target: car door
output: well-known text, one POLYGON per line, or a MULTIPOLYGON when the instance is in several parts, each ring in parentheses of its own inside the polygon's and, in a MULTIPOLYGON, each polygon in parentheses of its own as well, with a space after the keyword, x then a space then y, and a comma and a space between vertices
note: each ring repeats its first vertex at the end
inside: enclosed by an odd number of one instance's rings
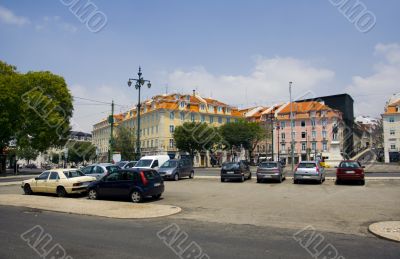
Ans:
POLYGON ((42 173, 42 174, 35 178, 35 190, 32 189, 32 191, 39 192, 46 192, 46 185, 48 178, 50 174, 49 170, 42 173))
POLYGON ((101 182, 99 183, 99 187, 98 191, 101 196, 114 197, 118 196, 118 192, 115 191, 117 187, 116 187, 120 178, 120 173, 118 172, 114 172, 102 178, 101 182))
POLYGON ((59 183, 59 179, 60 179, 58 172, 53 172, 55 171, 51 172, 50 173, 46 186, 46 191, 47 193, 51 193, 55 194, 56 192, 57 187, 59 183))

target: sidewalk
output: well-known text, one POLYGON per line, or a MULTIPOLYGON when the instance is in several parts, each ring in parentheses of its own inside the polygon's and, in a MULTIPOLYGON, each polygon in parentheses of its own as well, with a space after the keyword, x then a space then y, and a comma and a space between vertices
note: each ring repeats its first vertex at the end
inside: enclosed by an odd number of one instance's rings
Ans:
POLYGON ((400 242, 400 221, 387 221, 385 222, 378 222, 370 225, 369 227, 369 231, 379 237, 390 240, 400 242))
POLYGON ((181 208, 169 205, 162 205, 147 203, 136 204, 126 201, 115 201, 95 200, 68 198, 63 198, 35 195, 2 194, 0 197, 0 205, 23 207, 52 211, 75 214, 124 219, 140 219, 160 217, 172 215, 181 212, 181 208))

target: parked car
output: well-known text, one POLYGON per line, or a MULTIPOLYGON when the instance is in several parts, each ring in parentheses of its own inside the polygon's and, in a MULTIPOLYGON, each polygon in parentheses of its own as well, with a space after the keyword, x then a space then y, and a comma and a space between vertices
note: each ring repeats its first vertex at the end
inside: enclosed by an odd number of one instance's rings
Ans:
POLYGON ((129 169, 135 167, 135 165, 136 165, 138 161, 129 161, 120 168, 122 169, 129 169))
POLYGON ((247 179, 251 179, 252 176, 251 173, 249 165, 247 165, 242 161, 238 161, 240 162, 228 162, 223 164, 221 170, 221 182, 224 182, 228 180, 239 180, 243 182, 247 179))
POLYGON ((99 164, 93 164, 86 167, 82 169, 82 172, 86 175, 96 177, 96 179, 100 179, 106 175, 116 170, 122 169, 118 166, 114 165, 110 163, 101 163, 99 164))
POLYGON ((339 165, 336 170, 336 184, 340 184, 341 182, 348 181, 357 181, 364 186, 365 182, 365 174, 364 169, 365 167, 360 164, 360 163, 356 161, 346 160, 347 161, 342 161, 339 165))
POLYGON ((162 164, 158 171, 159 174, 165 179, 172 179, 176 181, 183 177, 187 177, 192 178, 194 177, 194 172, 192 163, 190 159, 172 159, 174 160, 169 160, 162 164))
POLYGON ((321 185, 325 178, 325 174, 326 176, 325 170, 320 164, 319 162, 313 161, 302 161, 297 165, 295 169, 294 174, 293 182, 296 184, 304 180, 311 180, 318 181, 321 185))
POLYGON ((121 168, 122 168, 130 161, 120 161, 114 164, 118 166, 121 168))
POLYGON ((36 164, 32 164, 34 163, 26 165, 26 168, 33 169, 37 169, 37 168, 36 164))
POLYGON ((136 164, 134 167, 135 168, 142 168, 153 169, 158 170, 160 166, 170 159, 171 158, 167 155, 156 155, 154 156, 145 156, 140 159, 136 164))
POLYGON ((152 197, 156 199, 159 199, 164 191, 164 185, 162 177, 154 170, 150 169, 144 169, 134 168, 130 169, 118 170, 111 173, 99 180, 90 184, 88 187, 88 195, 89 199, 97 199, 101 197, 118 198, 129 197, 132 202, 137 203, 142 201, 146 197, 152 197))
POLYGON ((282 166, 280 162, 261 162, 257 168, 257 173, 256 171, 257 179, 257 183, 259 183, 263 181, 264 180, 275 180, 280 182, 281 183, 285 177, 286 176, 282 166))
POLYGON ((25 194, 29 195, 35 193, 49 193, 56 194, 60 197, 64 197, 68 194, 86 192, 88 184, 96 180, 96 177, 86 176, 79 170, 73 169, 60 169, 52 169, 44 172, 37 177, 22 182, 21 187, 25 194))

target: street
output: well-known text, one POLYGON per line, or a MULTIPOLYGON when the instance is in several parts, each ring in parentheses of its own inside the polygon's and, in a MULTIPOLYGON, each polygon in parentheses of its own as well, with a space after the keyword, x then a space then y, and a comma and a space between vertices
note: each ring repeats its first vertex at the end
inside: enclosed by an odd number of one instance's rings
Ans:
MULTIPOLYGON (((166 191, 160 201, 146 201, 155 204, 175 205, 182 208, 182 212, 176 215, 149 220, 121 220, 59 213, 16 207, 1 206, 1 226, 3 238, 0 251, 0 258, 21 258, 32 257, 35 253, 19 235, 36 225, 40 226, 74 258, 83 258, 99 256, 106 258, 180 258, 157 237, 156 233, 173 223, 188 235, 187 243, 194 240, 210 258, 311 258, 311 256, 293 237, 295 233, 307 227, 311 227, 324 237, 326 244, 332 244, 344 258, 398 258, 400 248, 397 243, 380 239, 368 232, 367 227, 373 222, 398 219, 400 215, 400 180, 368 181, 365 186, 351 185, 336 186, 332 181, 327 181, 321 185, 310 183, 294 185, 288 180, 281 184, 275 183, 256 184, 254 180, 243 182, 222 183, 217 179, 184 179, 180 181, 166 181, 166 191)), ((0 194, 23 194, 19 186, 1 186, 0 194)), ((87 199, 84 195, 68 199, 87 199)))

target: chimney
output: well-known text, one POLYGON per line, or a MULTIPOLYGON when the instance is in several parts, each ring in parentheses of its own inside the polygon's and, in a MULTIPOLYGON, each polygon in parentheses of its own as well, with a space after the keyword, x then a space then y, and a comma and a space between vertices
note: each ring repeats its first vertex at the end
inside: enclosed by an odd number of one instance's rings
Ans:
POLYGON ((196 94, 196 90, 193 90, 193 96, 197 95, 196 94))

